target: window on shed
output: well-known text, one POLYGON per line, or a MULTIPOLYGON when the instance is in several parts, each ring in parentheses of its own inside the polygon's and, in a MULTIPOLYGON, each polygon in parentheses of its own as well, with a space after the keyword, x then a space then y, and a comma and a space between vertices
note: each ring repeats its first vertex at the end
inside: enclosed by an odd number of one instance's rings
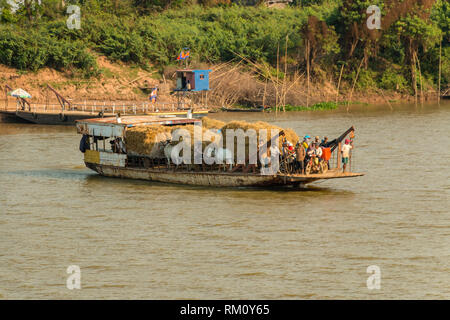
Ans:
POLYGON ((199 78, 200 80, 204 80, 204 74, 200 74, 199 78))

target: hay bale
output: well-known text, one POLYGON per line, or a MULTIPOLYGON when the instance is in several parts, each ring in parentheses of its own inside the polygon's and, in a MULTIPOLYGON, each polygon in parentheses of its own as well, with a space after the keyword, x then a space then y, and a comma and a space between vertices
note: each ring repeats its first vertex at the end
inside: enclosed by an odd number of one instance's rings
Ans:
POLYGON ((203 117, 202 120, 202 124, 203 128, 210 129, 218 129, 222 128, 225 124, 225 122, 218 120, 212 119, 208 117, 203 117))
MULTIPOLYGON (((191 139, 191 162, 193 165, 195 156, 194 149, 195 148, 194 141, 194 125, 180 125, 178 126, 172 126, 171 129, 171 133, 173 134, 175 130, 180 129, 184 129, 189 132, 191 139)), ((215 141, 214 137, 211 138, 213 139, 205 139, 204 135, 206 131, 211 130, 202 126, 202 136, 200 137, 202 140, 201 149, 203 153, 204 151, 208 145, 215 141)), ((172 140, 171 144, 178 144, 182 139, 174 141, 172 140)), ((179 156, 183 156, 183 152, 181 152, 179 156)), ((173 135, 172 138, 173 140, 173 135)))
MULTIPOLYGON (((125 139, 127 149, 130 154, 141 155, 145 155, 154 158, 164 158, 163 143, 168 140, 172 140, 174 131, 178 129, 183 129, 190 133, 192 146, 191 153, 193 161, 194 157, 194 125, 179 125, 173 126, 148 125, 144 126, 140 126, 127 129, 125 139)), ((213 137, 207 140, 202 140, 202 152, 212 142, 220 142, 222 139, 223 148, 226 148, 226 136, 227 130, 234 130, 241 129, 245 132, 250 129, 254 129, 256 133, 257 145, 259 142, 260 129, 267 129, 267 141, 271 136, 271 129, 283 130, 285 134, 286 139, 294 145, 299 139, 298 135, 291 129, 284 129, 268 123, 260 121, 253 123, 242 121, 232 121, 225 124, 220 127, 221 132, 217 137, 213 137)), ((202 119, 207 119, 202 127, 202 139, 207 131, 212 128, 215 129, 224 122, 206 118, 202 119)), ((249 137, 245 138, 245 157, 249 158, 249 137)), ((237 161, 237 143, 235 143, 233 154, 237 161)), ((283 139, 279 139, 279 148, 281 149, 283 139)), ((172 144, 178 144, 179 140, 170 142, 172 144)))
MULTIPOLYGON (((190 134, 192 146, 191 148, 192 162, 194 158, 194 125, 180 125, 172 126, 150 125, 143 126, 138 126, 127 129, 125 137, 125 141, 128 153, 132 155, 136 155, 147 156, 151 158, 164 158, 164 143, 168 141, 175 146, 182 139, 175 141, 171 141, 173 137, 174 132, 179 129, 184 129, 190 134)), ((215 139, 202 141, 202 151, 215 139)), ((208 129, 202 127, 202 136, 208 129)))
MULTIPOLYGON (((259 140, 260 129, 267 129, 267 140, 271 139, 271 129, 278 129, 280 132, 283 131, 287 140, 293 144, 295 144, 299 139, 298 135, 290 128, 286 129, 264 122, 260 121, 253 123, 242 121, 231 121, 221 128, 222 133, 223 137, 223 143, 226 147, 226 134, 227 130, 232 129, 234 130, 241 129, 245 132, 250 129, 255 130, 257 136, 258 142, 259 140)), ((280 136, 279 143, 280 143, 279 147, 281 148, 282 140, 280 136)), ((248 142, 248 138, 246 138, 247 144, 248 142)))
MULTIPOLYGON (((253 129, 256 133, 256 141, 257 145, 259 144, 260 130, 265 128, 267 131, 267 136, 266 138, 268 142, 271 137, 271 129, 278 129, 280 132, 283 131, 287 140, 293 144, 295 144, 299 139, 298 135, 291 129, 284 129, 280 127, 264 122, 260 121, 253 123, 242 121, 231 121, 221 128, 221 130, 223 137, 223 145, 226 149, 227 137, 226 139, 227 130, 234 130, 241 129, 245 132, 250 129, 253 129)), ((249 156, 249 139, 246 135, 245 140, 245 154, 246 160, 249 156)), ((237 139, 235 138, 234 153, 234 157, 237 161, 237 139)), ((280 137, 279 141, 279 145, 280 151, 282 147, 283 137, 280 137)))
POLYGON ((170 131, 168 127, 156 125, 149 125, 147 126, 140 126, 127 129, 125 139, 126 146, 128 153, 136 155, 144 155, 148 156, 152 158, 163 158, 164 154, 162 148, 162 143, 166 141, 171 139, 170 131))
MULTIPOLYGON (((290 128, 285 129, 278 126, 272 125, 268 123, 261 121, 259 121, 254 124, 258 126, 258 127, 267 129, 268 131, 268 138, 270 138, 270 130, 273 129, 283 130, 285 134, 285 138, 290 142, 295 145, 299 140, 298 136, 294 130, 290 128)), ((281 140, 280 142, 280 149, 281 147, 281 140)))

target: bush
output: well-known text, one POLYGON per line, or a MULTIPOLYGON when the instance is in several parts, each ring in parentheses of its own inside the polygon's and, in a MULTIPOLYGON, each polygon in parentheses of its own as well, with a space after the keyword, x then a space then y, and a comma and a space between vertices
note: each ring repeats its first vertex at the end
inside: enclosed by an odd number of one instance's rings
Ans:
MULTIPOLYGON (((367 89, 377 87, 377 84, 375 80, 377 73, 374 71, 370 69, 361 69, 356 83, 356 87, 359 89, 367 89)), ((354 71, 354 76, 356 76, 356 74, 354 71)))
MULTIPOLYGON (((311 55, 313 80, 329 79, 325 72, 333 73, 335 80, 339 75, 339 67, 332 71, 337 62, 343 59, 346 65, 343 77, 351 86, 364 51, 364 46, 369 46, 369 70, 361 69, 356 87, 363 90, 378 85, 385 89, 405 91, 410 82, 407 68, 411 68, 408 52, 408 39, 413 40, 417 50, 427 85, 437 87, 437 40, 443 36, 442 78, 443 86, 449 82, 449 36, 448 1, 437 0, 429 22, 417 17, 400 20, 382 33, 376 47, 361 34, 361 40, 351 58, 347 55, 351 46, 348 21, 344 19, 340 8, 343 3, 364 3, 368 1, 299 0, 295 2, 303 8, 288 7, 282 10, 275 10, 264 7, 245 7, 234 4, 228 5, 228 0, 178 0, 174 1, 158 0, 153 1, 135 0, 109 0, 69 1, 82 6, 82 26, 80 30, 69 30, 66 25, 67 16, 60 0, 43 1, 41 16, 29 20, 23 8, 12 15, 6 8, 0 18, 0 63, 23 70, 34 70, 47 66, 63 70, 67 68, 80 71, 87 77, 98 73, 94 57, 87 49, 94 50, 113 60, 118 60, 146 67, 150 61, 159 70, 177 63, 176 58, 183 47, 190 47, 193 62, 221 63, 242 57, 269 64, 269 72, 276 75, 277 51, 281 57, 281 65, 284 65, 285 38, 288 34, 288 75, 296 71, 305 72, 305 34, 309 34, 314 43, 311 55), (394 70, 383 70, 390 64, 405 66, 404 75, 394 70), (210 5, 221 5, 217 7, 204 7, 210 5), (196 2, 205 6, 191 5, 196 2)), ((354 8, 346 13, 356 14, 352 21, 361 18, 354 8)), ((279 76, 284 77, 284 67, 280 67, 279 76)))
POLYGON ((384 89, 391 90, 399 91, 400 92, 404 92, 408 90, 408 83, 405 77, 391 68, 384 71, 381 78, 379 82, 380 87, 384 89))
POLYGON ((81 41, 60 40, 49 34, 44 30, 39 29, 35 30, 27 30, 23 33, 19 33, 16 29, 5 26, 0 26, 0 63, 22 70, 28 70, 35 71, 47 66, 62 71, 69 69, 74 69, 79 71, 84 77, 90 77, 98 74, 98 71, 95 59, 87 50, 86 44, 81 41))

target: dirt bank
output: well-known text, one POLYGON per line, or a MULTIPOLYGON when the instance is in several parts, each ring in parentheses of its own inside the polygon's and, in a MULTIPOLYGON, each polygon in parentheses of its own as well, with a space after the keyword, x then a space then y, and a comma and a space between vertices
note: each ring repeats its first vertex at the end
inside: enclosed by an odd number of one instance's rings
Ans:
MULTIPOLYGON (((159 102, 175 102, 175 98, 169 94, 175 85, 175 81, 170 75, 175 68, 162 77, 155 71, 149 71, 122 63, 112 63, 107 58, 100 56, 97 61, 102 73, 98 78, 85 79, 74 77, 71 72, 61 72, 47 68, 41 70, 35 73, 31 72, 23 72, 4 66, 0 64, 0 86, 8 85, 12 88, 22 88, 32 95, 30 102, 35 104, 56 103, 56 96, 45 87, 48 83, 69 100, 81 103, 85 101, 147 101, 149 93, 148 89, 157 85, 159 89, 159 102)), ((211 84, 212 89, 209 100, 209 106, 213 108, 243 104, 251 106, 268 105, 275 105, 276 88, 255 80, 254 76, 241 71, 227 69, 219 65, 212 67, 211 84)), ((374 104, 390 102, 401 102, 414 100, 414 96, 392 92, 377 90, 367 90, 363 92, 355 91, 352 96, 352 101, 374 104)), ((326 101, 335 101, 337 92, 335 83, 330 82, 318 84, 311 84, 310 93, 308 101, 309 104, 326 101)), ((286 103, 294 105, 306 105, 306 99, 307 93, 304 79, 300 79, 290 90, 286 95, 286 103)), ((350 87, 344 84, 341 88, 338 101, 350 101, 350 87)), ((10 97, 8 101, 9 108, 15 108, 15 100, 10 97)), ((435 93, 427 93, 424 100, 435 99, 435 93)), ((5 101, 4 90, 0 102, 0 107, 4 107, 5 101)))

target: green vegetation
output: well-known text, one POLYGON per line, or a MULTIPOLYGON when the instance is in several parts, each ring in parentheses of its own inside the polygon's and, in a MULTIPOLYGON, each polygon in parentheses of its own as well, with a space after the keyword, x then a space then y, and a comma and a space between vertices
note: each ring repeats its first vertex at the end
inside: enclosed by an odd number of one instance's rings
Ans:
MULTIPOLYGON (((328 110, 332 110, 337 108, 338 106, 339 105, 334 102, 322 102, 313 105, 309 107, 303 106, 296 106, 286 105, 279 110, 288 111, 307 111, 328 110)), ((275 111, 275 110, 274 106, 269 110, 275 111)))
POLYGON ((86 44, 79 40, 71 41, 68 39, 57 39, 47 31, 29 29, 19 33, 16 28, 9 26, 2 26, 0 34, 0 63, 17 68, 20 70, 27 70, 36 71, 43 67, 50 67, 62 71, 73 68, 81 72, 86 77, 94 76, 98 72, 95 59, 87 50, 86 44))
POLYGON ((0 0, 0 5, 3 9, 0 18, 0 63, 21 70, 35 71, 46 66, 89 78, 104 72, 96 65, 96 54, 104 55, 113 61, 121 61, 145 68, 155 68, 161 72, 168 66, 176 64, 176 58, 183 47, 190 47, 192 63, 217 63, 236 60, 241 56, 252 61, 269 64, 275 71, 279 54, 283 66, 278 74, 284 74, 284 55, 286 36, 288 36, 286 61, 288 73, 305 72, 309 65, 312 81, 318 82, 333 79, 336 83, 340 73, 340 66, 344 63, 343 81, 350 86, 357 77, 356 88, 362 90, 377 88, 414 93, 421 78, 425 88, 437 88, 439 59, 439 46, 442 41, 442 88, 450 84, 450 3, 445 0, 395 0, 387 1, 369 0, 297 0, 291 7, 280 10, 269 9, 262 6, 238 6, 227 0, 151 0, 147 1, 131 0, 81 0, 65 1, 65 5, 76 4, 81 7, 81 30, 71 30, 67 28, 66 22, 68 15, 60 0, 43 0, 41 5, 33 1, 25 1, 15 14, 5 0, 0 0), (382 30, 369 30, 366 25, 368 15, 365 10, 374 3, 382 9, 382 30))

